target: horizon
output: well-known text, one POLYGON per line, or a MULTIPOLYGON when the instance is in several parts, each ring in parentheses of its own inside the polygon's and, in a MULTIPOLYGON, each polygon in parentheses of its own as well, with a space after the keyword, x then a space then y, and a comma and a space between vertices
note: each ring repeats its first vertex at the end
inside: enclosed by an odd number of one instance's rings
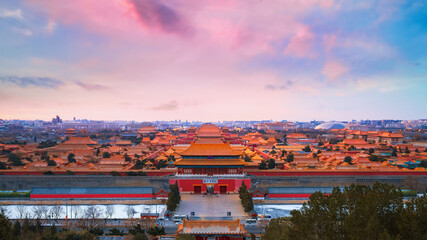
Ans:
POLYGON ((259 121, 263 120, 303 122, 366 119, 389 119, 418 120, 427 118, 427 43, 427 3, 406 1, 359 1, 321 0, 272 2, 254 0, 242 2, 191 1, 117 0, 112 1, 78 0, 66 3, 46 0, 9 0, 0 3, 0 77, 0 119, 38 119, 48 121, 57 114, 65 119, 104 119, 95 121, 173 121, 177 119, 199 119, 186 121, 217 122, 222 121, 259 121))
MULTIPOLYGON (((166 120, 131 120, 117 119, 109 120, 81 118, 71 119, 60 119, 65 122, 70 122, 89 121, 112 122, 131 122, 142 123, 165 122, 174 122, 178 121, 183 122, 199 122, 205 124, 213 123, 212 124, 218 123, 231 122, 276 122, 274 123, 281 122, 297 123, 312 122, 333 122, 350 123, 354 121, 356 122, 365 121, 403 121, 401 122, 408 121, 415 121, 426 120, 425 118, 415 119, 362 119, 340 120, 318 120, 314 119, 305 121, 299 120, 291 120, 287 119, 277 120, 271 119, 253 120, 223 120, 213 121, 191 120, 180 119, 166 120)), ((0 120, 7 121, 36 121, 51 122, 53 118, 47 119, 0 119, 0 120)))

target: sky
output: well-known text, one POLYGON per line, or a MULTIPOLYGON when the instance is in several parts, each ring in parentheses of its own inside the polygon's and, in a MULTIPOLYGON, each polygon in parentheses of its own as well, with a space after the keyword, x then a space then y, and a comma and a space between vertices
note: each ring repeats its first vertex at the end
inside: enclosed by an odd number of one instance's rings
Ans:
POLYGON ((158 120, 191 120, 212 121, 235 120, 275 120, 306 121, 315 120, 414 119, 427 118, 427 1, 375 0, 223 0, 84 0, 62 1, 40 0, 1 0, 0 5, 0 119, 37 119, 48 120, 57 115, 64 119, 123 120, 149 121, 158 120))

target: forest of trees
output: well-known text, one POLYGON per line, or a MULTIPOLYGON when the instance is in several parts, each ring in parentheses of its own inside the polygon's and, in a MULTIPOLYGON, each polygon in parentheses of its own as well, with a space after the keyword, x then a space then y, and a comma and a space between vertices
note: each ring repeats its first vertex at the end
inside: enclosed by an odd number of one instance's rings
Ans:
POLYGON ((273 219, 266 228, 264 239, 271 240, 284 240, 291 239, 304 240, 308 239, 367 240, 386 240, 427 239, 427 195, 409 200, 404 203, 403 198, 403 193, 398 189, 391 185, 380 183, 375 183, 372 187, 363 185, 351 185, 342 190, 335 188, 332 194, 328 196, 319 192, 312 194, 308 202, 304 204, 301 210, 295 210, 291 212, 291 217, 285 218, 273 219))

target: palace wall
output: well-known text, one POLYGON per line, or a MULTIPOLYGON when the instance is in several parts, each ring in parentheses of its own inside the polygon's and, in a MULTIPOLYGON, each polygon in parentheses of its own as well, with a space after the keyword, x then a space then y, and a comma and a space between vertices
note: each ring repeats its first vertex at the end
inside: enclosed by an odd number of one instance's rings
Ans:
POLYGON ((22 176, 0 175, 0 190, 28 190, 34 187, 154 187, 154 189, 164 188, 168 190, 169 177, 161 177, 125 176, 95 175, 34 175, 22 176))

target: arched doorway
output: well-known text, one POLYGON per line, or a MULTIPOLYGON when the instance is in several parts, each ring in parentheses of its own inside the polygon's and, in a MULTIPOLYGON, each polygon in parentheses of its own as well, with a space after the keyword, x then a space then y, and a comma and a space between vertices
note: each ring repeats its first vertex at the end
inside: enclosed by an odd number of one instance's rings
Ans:
POLYGON ((207 194, 214 194, 214 185, 207 185, 207 194))

